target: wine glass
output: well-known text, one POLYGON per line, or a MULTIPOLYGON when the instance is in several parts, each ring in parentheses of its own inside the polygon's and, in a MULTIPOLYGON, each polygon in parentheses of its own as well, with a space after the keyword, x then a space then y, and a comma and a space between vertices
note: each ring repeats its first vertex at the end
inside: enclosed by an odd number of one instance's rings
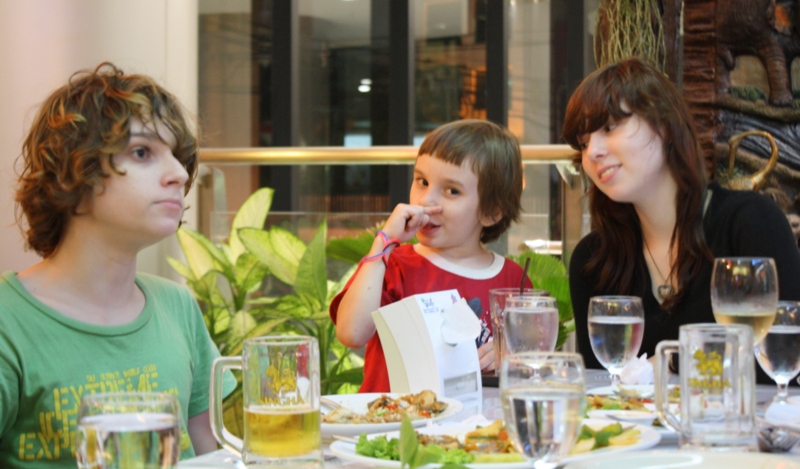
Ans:
POLYGON ((516 296, 507 299, 504 312, 505 345, 507 353, 516 353, 532 351, 554 352, 558 336, 559 318, 556 299, 551 297, 541 296, 516 296))
POLYGON ((642 342, 644 329, 644 313, 641 298, 633 296, 595 296, 590 299, 588 315, 588 328, 590 341, 593 352, 598 360, 611 373, 611 386, 618 386, 620 382, 620 374, 629 361, 636 358, 642 342))
POLYGON ((776 382, 778 390, 774 402, 786 403, 788 396, 788 382, 800 372, 800 302, 780 301, 777 308, 774 321, 764 339, 757 344, 755 348, 756 359, 764 371, 776 382))
POLYGON ((510 439, 516 450, 537 468, 552 467, 553 463, 566 456, 577 438, 584 411, 585 369, 581 355, 576 353, 556 352, 526 352, 507 355, 502 362, 499 384, 505 425, 510 439))
POLYGON ((774 259, 768 258, 729 257, 731 258, 717 258, 714 263, 711 282, 711 298, 713 314, 718 324, 743 324, 751 326, 754 332, 753 337, 754 344, 758 344, 767 334, 774 322, 778 300, 778 280, 774 259))
POLYGON ((179 459, 181 430, 179 404, 174 395, 163 393, 134 393, 88 394, 82 398, 79 410, 76 440, 76 456, 78 469, 87 469, 131 467, 144 467, 175 468, 179 459))

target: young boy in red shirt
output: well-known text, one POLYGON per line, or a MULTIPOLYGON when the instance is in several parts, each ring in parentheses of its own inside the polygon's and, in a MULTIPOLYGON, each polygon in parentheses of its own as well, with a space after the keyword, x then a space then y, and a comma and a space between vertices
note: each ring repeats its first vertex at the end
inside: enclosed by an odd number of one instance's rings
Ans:
POLYGON ((463 120, 443 125, 428 135, 420 147, 414 169, 414 179, 410 192, 410 203, 397 206, 376 238, 369 253, 345 288, 332 302, 330 310, 339 340, 348 347, 359 348, 366 344, 364 381, 359 392, 389 392, 389 380, 382 348, 371 314, 380 307, 419 293, 457 289, 479 316, 483 325, 481 335, 476 339, 482 369, 490 370, 495 368, 489 313, 489 289, 518 286, 524 273, 519 265, 485 248, 484 244, 496 240, 519 217, 523 175, 520 151, 516 138, 508 130, 487 121, 463 120), (398 246, 416 236, 419 244, 398 246))

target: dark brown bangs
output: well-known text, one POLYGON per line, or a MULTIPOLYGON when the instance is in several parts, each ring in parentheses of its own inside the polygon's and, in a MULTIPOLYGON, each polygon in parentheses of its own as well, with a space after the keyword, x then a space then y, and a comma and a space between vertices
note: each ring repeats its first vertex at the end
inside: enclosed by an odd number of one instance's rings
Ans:
POLYGON ((568 104, 563 129, 563 138, 573 149, 580 150, 581 141, 583 137, 596 131, 605 125, 611 120, 620 120, 631 116, 633 112, 625 112, 621 107, 621 103, 625 102, 634 110, 626 96, 633 93, 627 93, 625 84, 616 73, 616 66, 598 70, 589 75, 574 92, 568 104))

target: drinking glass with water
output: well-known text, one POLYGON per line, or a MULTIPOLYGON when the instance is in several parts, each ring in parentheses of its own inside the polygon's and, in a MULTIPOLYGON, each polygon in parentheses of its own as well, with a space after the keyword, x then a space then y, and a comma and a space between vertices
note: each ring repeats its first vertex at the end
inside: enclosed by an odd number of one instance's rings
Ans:
POLYGON ((553 352, 558 338, 559 316, 555 298, 543 296, 515 296, 507 299, 504 314, 505 345, 507 352, 512 354, 516 353, 534 351, 553 352))
POLYGON ((505 424, 511 440, 518 452, 537 467, 548 467, 568 454, 578 435, 584 411, 585 369, 581 355, 576 353, 554 352, 527 352, 507 355, 502 362, 499 384, 505 424))
POLYGON ((633 296, 597 296, 590 299, 588 315, 588 329, 590 341, 593 352, 598 360, 611 374, 612 385, 619 385, 620 379, 620 374, 628 362, 636 358, 642 342, 644 329, 644 313, 641 298, 633 296))
POLYGON ((490 315, 492 323, 495 361, 496 366, 495 375, 499 376, 500 365, 503 358, 507 353, 505 349, 504 326, 504 312, 507 299, 516 296, 547 296, 550 294, 545 290, 541 290, 529 288, 498 288, 489 290, 490 304, 490 315))
POLYGON ((112 393, 83 396, 79 410, 76 443, 76 458, 79 469, 115 469, 143 467, 174 468, 180 458, 180 417, 179 404, 175 396, 164 393, 112 393))
POLYGON ((774 320, 765 337, 755 346, 755 356, 762 369, 777 383, 777 393, 775 397, 775 402, 786 403, 788 396, 788 382, 800 372, 800 302, 782 301, 778 303, 774 320))

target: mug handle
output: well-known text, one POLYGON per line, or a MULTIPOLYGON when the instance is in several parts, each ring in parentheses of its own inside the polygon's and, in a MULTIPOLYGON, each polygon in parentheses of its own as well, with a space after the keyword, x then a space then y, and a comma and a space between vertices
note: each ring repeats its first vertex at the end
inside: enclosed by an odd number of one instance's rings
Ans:
POLYGON ((658 343, 655 352, 655 377, 656 377, 654 389, 655 393, 655 402, 658 418, 663 426, 675 432, 680 432, 680 421, 674 414, 670 412, 668 384, 669 378, 669 362, 672 356, 678 353, 680 345, 679 341, 662 341, 658 343))
POLYGON ((232 357, 222 357, 218 358, 213 362, 212 369, 209 398, 210 416, 211 427, 214 438, 221 444, 223 448, 237 455, 242 459, 243 445, 242 441, 235 437, 224 427, 223 416, 222 396, 223 392, 223 374, 225 370, 232 369, 242 369, 242 358, 238 356, 232 357), (226 437, 229 436, 234 439, 226 437))

